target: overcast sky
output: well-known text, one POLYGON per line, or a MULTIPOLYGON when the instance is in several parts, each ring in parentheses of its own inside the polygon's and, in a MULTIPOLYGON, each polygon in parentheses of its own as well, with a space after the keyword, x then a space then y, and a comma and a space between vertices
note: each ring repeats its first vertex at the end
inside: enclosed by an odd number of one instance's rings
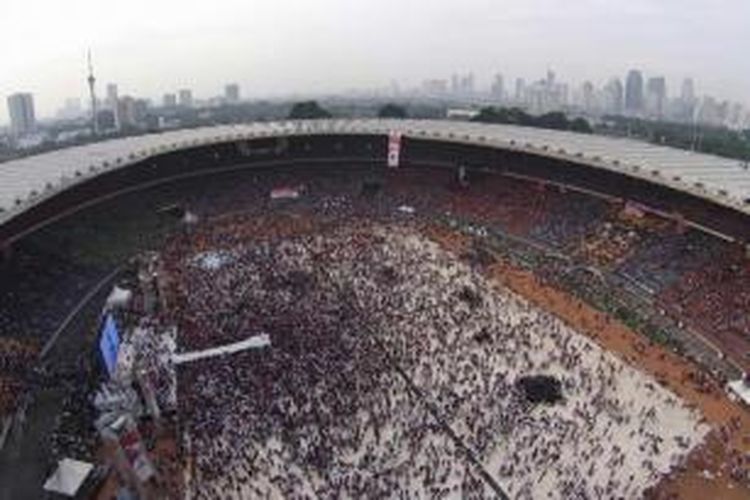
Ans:
POLYGON ((577 83, 589 79, 599 84, 614 76, 622 76, 631 66, 668 77, 668 89, 674 93, 683 77, 694 76, 698 91, 749 103, 750 95, 750 0, 222 0, 1 0, 0 15, 0 123, 8 122, 4 97, 17 90, 34 92, 38 115, 49 116, 61 106, 66 97, 86 97, 85 56, 88 46, 93 50, 100 98, 107 82, 116 82, 123 93, 154 98, 182 87, 191 87, 198 98, 220 94, 224 84, 233 80, 241 84, 243 97, 278 95, 293 92, 333 91, 357 87, 386 86, 394 78, 404 86, 417 85, 425 78, 448 78, 452 72, 475 72, 478 86, 487 86, 493 73, 502 72, 509 81, 517 76, 538 79, 551 67, 561 79, 577 83))

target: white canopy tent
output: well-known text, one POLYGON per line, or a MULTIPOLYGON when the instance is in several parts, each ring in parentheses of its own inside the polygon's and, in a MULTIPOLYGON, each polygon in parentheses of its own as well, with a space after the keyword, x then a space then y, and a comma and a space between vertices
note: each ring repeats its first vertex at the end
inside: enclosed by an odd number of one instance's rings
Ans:
POLYGON ((124 289, 117 286, 114 286, 110 294, 107 299, 106 304, 106 309, 121 308, 127 306, 132 298, 132 291, 124 289))
POLYGON ((67 458, 65 458, 58 462, 58 466, 54 473, 47 479, 43 487, 44 490, 50 492, 70 497, 74 497, 77 493, 93 469, 93 464, 67 458))

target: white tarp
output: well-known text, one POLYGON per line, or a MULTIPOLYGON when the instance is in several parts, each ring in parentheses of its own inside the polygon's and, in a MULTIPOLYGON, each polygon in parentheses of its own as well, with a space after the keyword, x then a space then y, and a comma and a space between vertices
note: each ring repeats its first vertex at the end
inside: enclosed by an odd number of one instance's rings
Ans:
POLYGON ((114 286, 111 292, 106 301, 106 305, 107 309, 116 308, 126 307, 132 298, 132 291, 115 286, 114 286))
POLYGON ((728 385, 730 390, 741 400, 747 405, 750 406, 750 383, 742 379, 741 379, 730 382, 728 385))
POLYGON ((79 489, 86 479, 93 468, 93 464, 67 458, 62 459, 64 460, 59 461, 58 466, 54 473, 47 479, 43 487, 45 491, 56 493, 71 497, 75 496, 79 489))
POLYGON ((196 351, 187 353, 175 354, 172 361, 176 364, 179 364, 222 355, 231 354, 249 349, 266 347, 271 345, 269 334, 260 334, 235 343, 222 346, 201 351, 196 351))

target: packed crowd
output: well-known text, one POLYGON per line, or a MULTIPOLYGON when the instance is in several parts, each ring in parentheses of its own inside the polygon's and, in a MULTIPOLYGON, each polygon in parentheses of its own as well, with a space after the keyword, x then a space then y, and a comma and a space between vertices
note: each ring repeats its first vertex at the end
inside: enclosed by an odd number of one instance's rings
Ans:
MULTIPOLYGON (((736 347, 738 352, 747 356, 750 352, 750 260, 744 254, 741 248, 730 248, 718 255, 716 259, 684 274, 681 279, 662 293, 660 300, 665 308, 697 330, 736 347)), ((750 359, 746 365, 750 367, 750 359)))
MULTIPOLYGON (((173 203, 189 208, 203 219, 218 218, 224 222, 214 230, 209 224, 167 246, 163 254, 169 275, 190 274, 188 290, 175 290, 177 283, 167 283, 177 301, 165 323, 178 322, 181 326, 180 350, 189 351, 236 340, 249 333, 283 328, 288 312, 286 303, 272 315, 272 296, 300 297, 289 290, 319 290, 312 271, 279 276, 272 258, 277 243, 292 233, 315 234, 357 218, 392 223, 459 219, 522 237, 566 253, 584 265, 614 266, 617 272, 645 285, 659 298, 659 306, 700 332, 717 332, 722 338, 749 338, 750 281, 747 258, 718 239, 695 231, 677 232, 672 228, 641 228, 627 221, 615 220, 620 208, 598 198, 514 178, 470 173, 468 185, 458 186, 454 171, 445 169, 384 171, 380 168, 348 170, 332 169, 242 173, 180 184, 132 195, 58 224, 16 247, 13 257, 0 268, 0 339, 13 339, 0 347, 0 416, 13 410, 27 385, 28 371, 43 342, 77 302, 118 259, 148 245, 161 249, 158 233, 175 227, 160 210, 173 203), (257 269, 257 275, 215 275, 200 267, 198 259, 186 267, 181 259, 186 249, 210 258, 217 249, 229 249, 229 269, 257 269), (283 214, 287 217, 266 246, 242 246, 258 232, 247 216, 262 220, 267 213, 283 214), (291 200, 271 200, 268 192, 279 186, 301 186, 301 197, 291 200), (311 214, 327 222, 323 228, 307 224, 311 214)), ((493 447, 479 437, 492 418, 486 415, 487 422, 462 423, 477 450, 493 447)), ((487 487, 471 467, 455 471, 454 483, 487 487)), ((404 429, 425 418, 431 433, 435 425, 426 409, 419 410, 421 416, 404 420, 404 429)), ((360 324, 389 324, 380 316, 366 318, 361 312, 356 315, 360 324)), ((435 396, 432 400, 448 418, 452 407, 435 396)), ((434 444, 460 456, 448 439, 434 444)), ((594 275, 584 274, 593 291, 599 284, 594 275)), ((556 261, 547 268, 552 275, 561 269, 556 261)), ((182 371, 188 379, 193 368, 187 365, 182 371)), ((380 311, 377 306, 367 303, 367 311, 380 311)), ((315 316, 315 308, 297 314, 315 316)), ((215 359, 198 362, 213 366, 215 359)), ((395 378, 384 385, 401 383, 395 378)), ((367 403, 377 408, 381 401, 367 403)), ((742 343, 738 352, 748 351, 742 343)))
POLYGON ((637 496, 680 462, 708 431, 698 416, 658 384, 506 290, 491 286, 480 274, 404 225, 309 227, 299 236, 280 237, 275 227, 267 234, 251 221, 234 220, 179 239, 163 254, 170 318, 178 324, 178 349, 192 351, 229 343, 263 332, 271 336, 271 346, 178 366, 178 406, 188 464, 187 489, 194 498, 238 498, 313 494, 327 498, 385 496, 395 498, 493 497, 493 482, 514 498, 637 496), (534 373, 555 376, 562 384, 564 401, 551 406, 536 406, 524 398, 514 381, 534 373))
POLYGON ((618 267, 617 273, 642 284, 654 296, 677 282, 687 272, 699 269, 719 257, 723 243, 716 238, 695 230, 687 231, 670 231, 650 234, 630 257, 618 267))
POLYGON ((22 341, 17 339, 0 337, 0 433, 2 429, 2 422, 4 418, 12 414, 22 394, 25 386, 28 367, 34 363, 38 354, 38 349, 34 341, 22 341))

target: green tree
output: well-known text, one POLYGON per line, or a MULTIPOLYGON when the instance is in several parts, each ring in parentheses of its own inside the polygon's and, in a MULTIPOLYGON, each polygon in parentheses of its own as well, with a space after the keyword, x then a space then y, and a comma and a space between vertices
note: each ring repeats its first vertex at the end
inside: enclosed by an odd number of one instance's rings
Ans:
POLYGON ((289 114, 289 119, 299 120, 310 119, 316 119, 329 118, 332 116, 330 112, 323 108, 315 101, 305 101, 303 102, 298 102, 293 104, 289 114))
POLYGON ((573 120, 570 124, 570 130, 575 132, 591 134, 593 130, 591 126, 587 120, 579 117, 573 120))
POLYGON ((392 103, 388 103, 381 107, 378 112, 378 117, 383 118, 407 118, 408 115, 405 109, 401 106, 392 103))
POLYGON ((535 126, 543 128, 562 130, 567 130, 569 127, 569 122, 564 113, 560 112, 550 112, 535 118, 535 126))

